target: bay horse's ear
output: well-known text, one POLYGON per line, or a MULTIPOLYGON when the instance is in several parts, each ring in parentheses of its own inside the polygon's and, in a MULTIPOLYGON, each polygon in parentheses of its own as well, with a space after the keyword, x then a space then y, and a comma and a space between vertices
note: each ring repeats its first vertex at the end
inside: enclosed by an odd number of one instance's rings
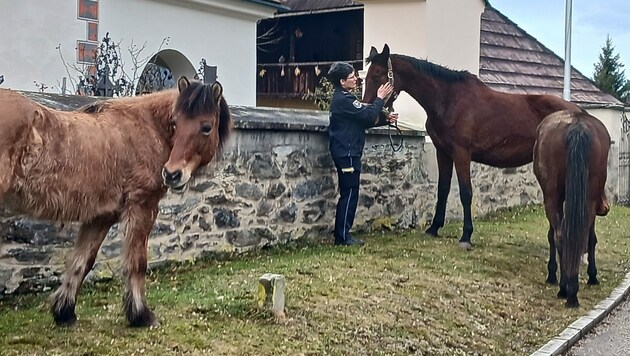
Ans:
POLYGON ((382 55, 386 58, 389 58, 390 54, 390 50, 388 45, 386 44, 384 44, 383 50, 381 54, 382 55))
POLYGON ((212 84, 212 91, 215 102, 219 102, 220 98, 221 98, 223 89, 221 84, 218 81, 212 84))
POLYGON ((184 76, 181 76, 178 80, 178 88, 180 93, 188 87, 190 83, 189 84, 189 80, 184 76))
POLYGON ((373 46, 371 46, 371 48, 370 53, 368 58, 373 58, 378 55, 378 53, 375 47, 373 46))

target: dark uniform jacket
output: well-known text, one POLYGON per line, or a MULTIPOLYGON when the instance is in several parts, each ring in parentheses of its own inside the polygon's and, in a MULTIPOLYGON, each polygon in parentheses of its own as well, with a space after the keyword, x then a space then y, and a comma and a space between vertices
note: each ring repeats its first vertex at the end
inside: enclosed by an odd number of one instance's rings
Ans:
POLYGON ((330 122, 329 127, 330 151, 333 158, 350 156, 357 157, 362 156, 365 140, 365 130, 370 127, 379 126, 387 123, 383 118, 377 123, 375 123, 377 115, 379 115, 382 109, 384 104, 383 100, 377 97, 373 104, 364 105, 351 93, 341 88, 337 87, 334 92, 331 103, 329 116, 330 122))

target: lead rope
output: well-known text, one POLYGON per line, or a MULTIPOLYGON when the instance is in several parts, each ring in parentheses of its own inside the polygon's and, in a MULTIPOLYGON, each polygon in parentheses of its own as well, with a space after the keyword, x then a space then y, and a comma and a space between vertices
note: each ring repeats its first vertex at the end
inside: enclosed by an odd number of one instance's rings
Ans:
MULTIPOLYGON (((403 137, 402 132, 398 126, 398 122, 393 124, 388 122, 388 136, 393 153, 400 151, 403 147, 403 137), (393 127, 396 131, 397 135, 400 136, 400 140, 398 144, 395 144, 392 135, 393 127)), ((394 88, 394 77, 390 58, 389 57, 387 63, 388 67, 388 71, 387 75, 389 84, 394 88)), ((394 89, 384 100, 385 103, 387 103, 392 95, 393 95, 392 103, 397 99, 398 95, 394 89)), ((388 116, 392 111, 392 105, 383 108, 383 113, 388 116)))

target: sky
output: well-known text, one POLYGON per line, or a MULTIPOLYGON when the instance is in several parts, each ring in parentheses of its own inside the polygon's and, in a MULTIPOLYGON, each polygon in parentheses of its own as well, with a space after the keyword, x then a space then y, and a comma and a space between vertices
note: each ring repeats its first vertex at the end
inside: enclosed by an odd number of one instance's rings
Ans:
MULTIPOLYGON (((608 34, 611 38, 615 49, 614 53, 620 55, 620 61, 624 64, 625 78, 630 80, 630 0, 572 0, 571 65, 587 77, 592 78, 594 70, 594 65, 598 60, 602 48, 608 34)), ((566 0, 489 0, 492 6, 560 57, 564 59, 565 15, 566 0)))

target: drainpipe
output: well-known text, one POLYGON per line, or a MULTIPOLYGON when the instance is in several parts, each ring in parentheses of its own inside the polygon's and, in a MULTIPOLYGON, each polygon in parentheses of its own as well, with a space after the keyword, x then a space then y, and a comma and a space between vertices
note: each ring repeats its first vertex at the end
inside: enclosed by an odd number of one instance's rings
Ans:
POLYGON ((570 89, 571 67, 571 29, 572 7, 572 0, 566 0, 565 21, 565 48, 564 71, 564 80, 563 97, 566 101, 570 101, 570 89))

